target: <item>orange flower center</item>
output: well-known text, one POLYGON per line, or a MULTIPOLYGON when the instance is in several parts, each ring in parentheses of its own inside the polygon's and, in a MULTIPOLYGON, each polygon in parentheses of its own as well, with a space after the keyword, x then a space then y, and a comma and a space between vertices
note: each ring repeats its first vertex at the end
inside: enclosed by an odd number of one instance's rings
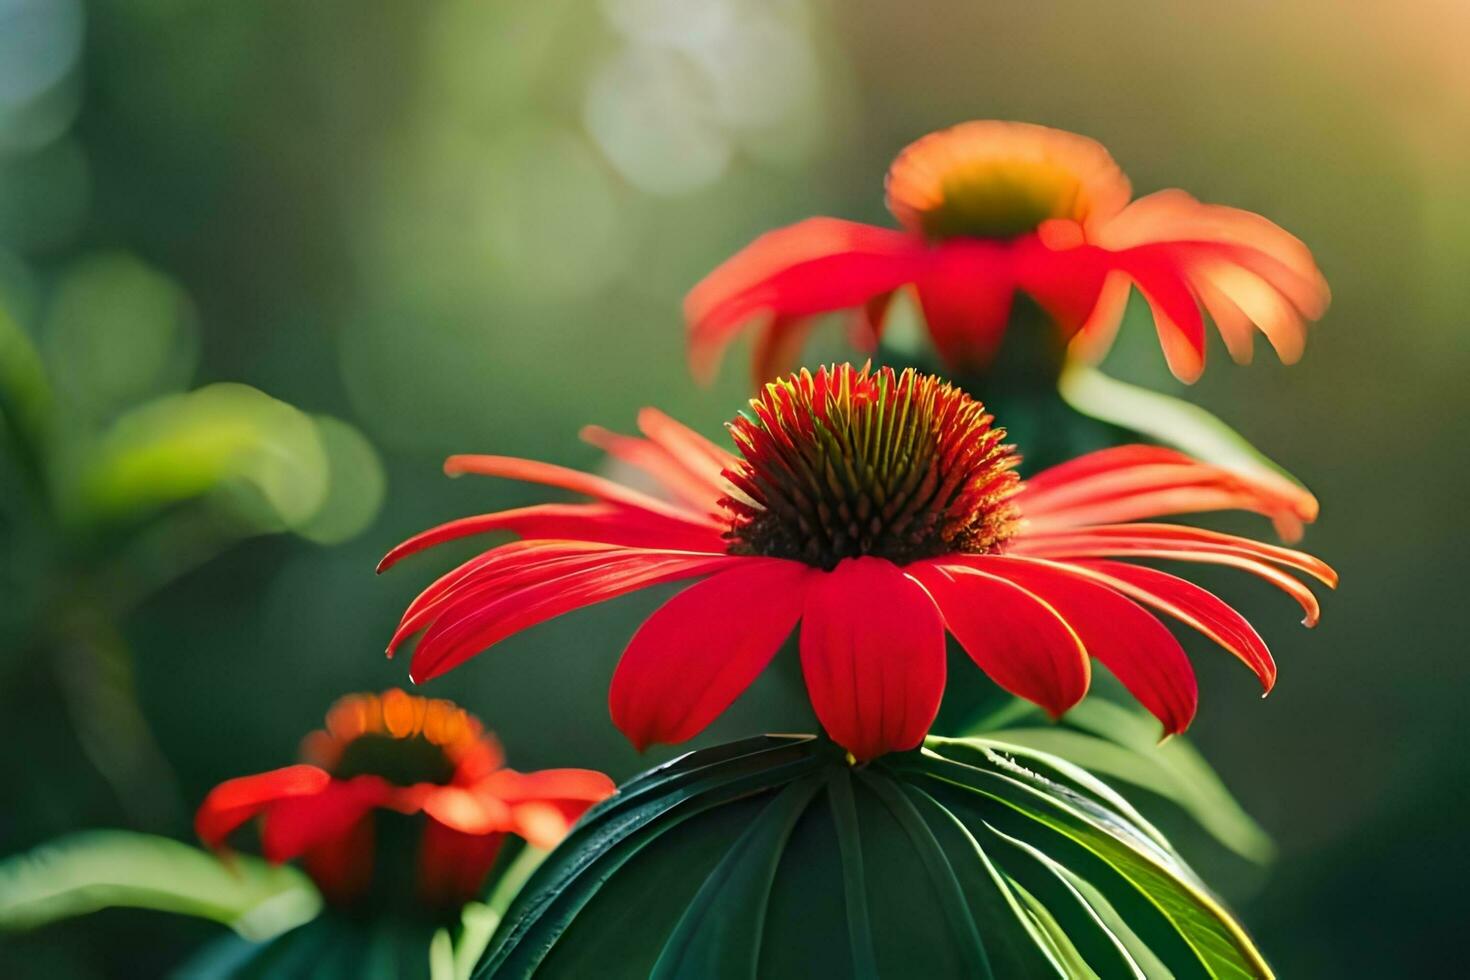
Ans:
POLYGON ((342 779, 374 774, 402 787, 422 783, 449 784, 468 753, 490 751, 497 754, 477 719, 449 701, 415 697, 395 688, 380 694, 352 694, 338 700, 327 714, 326 728, 309 734, 303 744, 302 756, 342 779))
POLYGON ((1019 459, 981 403, 935 376, 908 371, 857 369, 845 364, 768 383, 751 404, 751 416, 740 415, 728 426, 744 461, 727 475, 737 491, 722 502, 731 523, 726 535, 730 553, 786 558, 829 569, 845 558, 871 555, 902 564, 947 553, 995 552, 1015 531, 1019 513, 1011 500, 1020 483, 1014 469, 1019 459))
POLYGON ((922 138, 903 150, 890 169, 887 180, 888 207, 905 227, 935 240, 956 237, 1007 238, 1031 232, 1050 218, 1084 222, 1095 214, 1116 212, 1128 200, 1128 183, 1105 149, 1091 139, 1030 124, 982 121, 963 124, 922 138))

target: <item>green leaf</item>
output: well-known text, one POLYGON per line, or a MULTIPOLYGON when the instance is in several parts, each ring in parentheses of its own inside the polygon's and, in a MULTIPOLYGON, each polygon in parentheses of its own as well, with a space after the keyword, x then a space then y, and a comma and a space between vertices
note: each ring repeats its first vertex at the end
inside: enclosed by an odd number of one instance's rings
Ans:
POLYGON ((1290 473, 1267 457, 1220 419, 1192 403, 1110 378, 1092 366, 1074 360, 1064 369, 1058 383, 1059 393, 1070 406, 1083 415, 1135 432, 1159 443, 1178 449, 1204 461, 1246 472, 1269 473, 1300 484, 1290 473))
POLYGON ((363 434, 348 424, 332 417, 314 416, 318 435, 327 463, 327 492, 313 516, 292 530, 306 538, 320 544, 335 544, 351 539, 368 527, 378 514, 386 494, 386 475, 376 450, 363 434))
POLYGON ((473 975, 482 979, 694 975, 706 978, 902 977, 1271 977, 1271 973, 1243 931, 1160 835, 1112 789, 1082 769, 1039 750, 982 739, 930 739, 924 751, 889 755, 855 768, 831 744, 819 739, 769 736, 693 753, 632 780, 584 819, 535 872, 511 906, 473 975))
POLYGON ((320 908, 320 897, 309 880, 298 870, 239 855, 227 863, 204 851, 166 838, 123 831, 90 831, 65 837, 0 862, 0 929, 21 930, 110 907, 134 907, 180 913, 218 921, 251 938, 267 938, 312 919, 320 908))
POLYGON ((99 440, 67 461, 68 511, 83 521, 113 521, 132 518, 218 490, 231 494, 229 505, 241 516, 262 529, 300 526, 317 514, 328 494, 328 462, 317 427, 311 418, 291 406, 244 385, 216 384, 185 394, 157 399, 120 417, 99 440))
MULTIPOLYGON (((1139 787, 1174 803, 1191 816, 1205 831, 1238 855, 1261 865, 1274 859, 1275 846, 1267 833, 1236 801, 1212 767, 1187 739, 1179 735, 1159 744, 1157 721, 1142 711, 1093 696, 1073 708, 1058 725, 991 728, 989 719, 971 729, 979 736, 1060 756, 1091 772, 1139 787)), ((1023 710, 1002 720, 1005 726, 1023 720, 1041 720, 1039 710, 1023 710)))
POLYGON ((21 461, 39 477, 43 447, 52 424, 53 392, 41 358, 27 334, 4 307, 0 304, 0 437, 12 442, 21 461))
POLYGON ((787 786, 770 801, 706 879, 667 940, 650 976, 662 980, 694 975, 712 976, 729 971, 755 976, 758 964, 759 945, 744 946, 730 936, 761 929, 777 864, 796 821, 810 801, 819 785, 812 776, 787 786), (744 962, 731 958, 734 948, 750 955, 744 962))

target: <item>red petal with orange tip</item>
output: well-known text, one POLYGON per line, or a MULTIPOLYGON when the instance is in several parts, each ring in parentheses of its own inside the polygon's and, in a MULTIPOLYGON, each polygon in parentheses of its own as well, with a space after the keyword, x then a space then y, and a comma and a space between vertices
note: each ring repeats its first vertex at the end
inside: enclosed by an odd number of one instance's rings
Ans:
POLYGON ((263 773, 227 780, 214 788, 205 798, 196 815, 195 832, 208 847, 219 847, 232 832, 268 807, 281 800, 314 796, 323 792, 331 781, 331 775, 324 770, 312 765, 294 765, 263 773))
POLYGON ((423 796, 422 811, 443 825, 467 834, 486 834, 494 831, 511 829, 511 811, 506 802, 488 793, 472 791, 462 786, 436 786, 423 796))
POLYGON ((925 255, 924 243, 905 233, 832 218, 813 218, 762 235, 709 274, 690 291, 685 301, 685 316, 690 325, 690 361, 697 377, 710 378, 725 347, 746 322, 758 316, 781 318, 788 322, 821 313, 859 306, 914 279, 925 255))
POLYGON ((905 570, 920 581, 933 598, 948 629, 978 666, 1004 690, 1044 707, 1053 717, 1062 715, 1085 696, 1090 682, 1090 665, 1085 647, 1060 614, 1040 597, 1000 575, 992 575, 983 570, 984 557, 968 559, 957 555, 953 560, 914 563, 905 570))
POLYGON ((482 789, 510 803, 532 800, 543 800, 591 805, 613 794, 617 787, 604 773, 584 769, 564 768, 522 773, 511 770, 500 770, 480 784, 482 789))
POLYGON ((773 559, 745 559, 737 565, 691 586, 665 603, 637 630, 617 666, 608 695, 612 721, 640 751, 655 743, 679 743, 699 733, 730 705, 761 673, 794 627, 801 612, 805 580, 818 573, 798 563, 773 559))
POLYGON ((1309 491, 1279 476, 1264 472, 1244 472, 1201 462, 1182 453, 1160 447, 1134 445, 1099 450, 1041 472, 1028 481, 1016 497, 1034 533, 1175 514, 1233 509, 1251 511, 1271 518, 1284 539, 1295 540, 1301 537, 1302 525, 1317 519, 1318 501, 1309 491))
POLYGON ((1163 725, 1168 735, 1185 731, 1194 717, 1199 695, 1193 669, 1177 639, 1154 616, 1128 598, 1069 570, 1065 565, 991 556, 977 559, 1040 596, 1060 613, 1084 644, 1089 654, 1103 664, 1163 725))
POLYGON ((1016 538, 1013 550, 1050 557, 1100 557, 1134 554, 1163 558, 1176 551, 1210 552, 1279 564, 1309 575, 1331 588, 1335 588, 1338 581, 1337 573, 1326 563, 1307 553, 1221 532, 1189 526, 1160 523, 1137 523, 1091 526, 1048 534, 1031 534, 1016 538))
POLYGON ((807 589, 800 638, 802 666, 811 703, 827 735, 861 761, 892 751, 910 750, 922 742, 938 711, 945 684, 944 628, 937 608, 921 586, 888 561, 866 557, 845 560, 831 572, 814 576, 807 589))

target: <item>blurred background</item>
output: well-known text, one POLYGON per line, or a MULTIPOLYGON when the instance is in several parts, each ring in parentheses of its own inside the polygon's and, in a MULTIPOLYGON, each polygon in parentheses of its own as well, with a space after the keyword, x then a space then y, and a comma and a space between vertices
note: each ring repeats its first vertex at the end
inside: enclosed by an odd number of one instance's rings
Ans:
MULTIPOLYGON (((1262 585, 1218 578, 1273 643, 1282 679, 1264 703, 1247 671, 1198 642, 1203 701, 1192 737, 1281 847, 1269 872, 1233 867, 1221 854, 1192 854, 1240 912, 1284 977, 1427 976, 1456 949, 1467 913, 1461 815, 1470 770, 1461 740, 1469 674, 1457 601, 1467 579, 1467 287, 1470 149, 1470 6, 1457 2, 903 3, 796 0, 437 0, 431 3, 0 0, 0 372, 7 448, 0 488, 0 857, 81 827, 132 827, 189 839, 192 808, 218 780, 286 764, 335 696, 408 682, 381 650, 406 601, 475 545, 417 557, 378 579, 375 560, 405 535, 449 518, 543 498, 535 489, 440 475, 448 452, 523 454, 588 467, 597 457, 575 437, 584 422, 627 428, 650 401, 714 436, 746 395, 742 350, 707 390, 686 374, 678 300, 704 272, 762 230, 819 213, 885 224, 880 180, 893 153, 923 132, 970 118, 1017 118, 1075 130, 1104 142, 1142 193, 1171 186, 1268 215, 1312 246, 1335 294, 1300 366, 1233 366, 1220 348, 1190 397, 1219 414, 1319 494, 1324 515, 1305 543, 1343 573, 1317 631, 1300 630, 1294 607, 1262 585)), ((514 767, 589 766, 623 778, 669 752, 637 756, 607 720, 606 686, 622 643, 660 596, 647 592, 542 625, 426 687, 461 702, 500 732, 514 767)), ((147 977, 173 966, 216 927, 156 914, 108 912, 0 941, 0 971, 10 976, 147 977)), ((772 670, 703 740, 813 725, 792 673, 772 670)), ((1106 371, 1176 393, 1137 298, 1106 371)), ((835 327, 813 349, 830 357, 843 349, 835 327)))

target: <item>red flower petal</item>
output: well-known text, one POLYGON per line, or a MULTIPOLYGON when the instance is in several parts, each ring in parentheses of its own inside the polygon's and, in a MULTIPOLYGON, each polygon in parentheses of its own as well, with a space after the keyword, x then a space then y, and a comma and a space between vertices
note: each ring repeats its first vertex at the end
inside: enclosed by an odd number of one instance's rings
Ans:
POLYGON ((624 485, 592 474, 552 464, 513 457, 486 455, 454 455, 445 460, 444 471, 451 476, 470 474, 515 480, 560 488, 637 510, 647 511, 678 521, 691 520, 687 509, 662 501, 624 485))
POLYGON ((512 829, 511 809, 506 802, 488 793, 478 792, 459 786, 435 786, 422 800, 422 810, 443 825, 468 834, 485 834, 494 831, 512 829))
POLYGON ((937 714, 945 684, 944 627, 933 601, 920 585, 888 561, 868 557, 845 560, 829 573, 814 576, 807 590, 800 639, 803 670, 812 705, 827 734, 861 761, 919 745, 937 714))
POLYGON ((547 849, 555 846, 565 837, 573 822, 561 808, 549 802, 536 800, 518 804, 511 808, 511 818, 514 831, 532 846, 547 849))
POLYGON ((1211 554, 1269 562, 1291 568, 1309 575, 1333 589, 1338 583, 1337 573, 1326 563, 1306 553, 1220 532, 1190 526, 1158 523, 1100 525, 1052 533, 1030 533, 1013 539, 1010 550, 1050 558, 1135 556, 1142 557, 1181 557, 1182 553, 1211 554))
POLYGON ((501 770, 491 775, 479 785, 482 790, 493 794, 509 803, 538 800, 582 802, 588 805, 601 801, 615 792, 615 785, 604 773, 590 770, 568 768, 522 773, 511 770, 501 770))
POLYGON ((989 557, 986 564, 1004 568, 1006 576, 1046 599, 1063 617, 1085 644, 1088 653, 1100 661, 1163 725, 1168 735, 1184 731, 1193 719, 1199 695, 1193 669, 1176 638, 1153 615, 1119 593, 1076 574, 1062 564, 1037 562, 1019 558, 989 557))
POLYGON ((1016 286, 1010 247, 1005 243, 968 239, 955 239, 936 246, 926 267, 916 283, 917 293, 933 344, 947 365, 957 370, 986 368, 992 362, 1006 331, 1016 286))
POLYGON ((418 683, 444 673, 510 635, 570 611, 660 583, 707 574, 725 564, 744 559, 719 555, 625 549, 603 553, 603 558, 594 564, 553 576, 488 600, 470 591, 443 607, 415 650, 410 675, 418 683))
POLYGON ((1190 626, 1217 643, 1244 663, 1256 674, 1267 693, 1274 685, 1277 672, 1275 663, 1263 639, 1241 614, 1209 591, 1184 579, 1152 568, 1111 561, 1069 562, 1069 567, 1141 602, 1148 604, 1190 626))
POLYGON ((209 847, 218 848, 233 831, 271 805, 286 799, 314 796, 323 792, 331 781, 331 775, 324 770, 312 765, 294 765, 263 773, 227 780, 209 792, 196 814, 195 823, 196 834, 209 847))
POLYGON ((724 347, 750 319, 763 315, 791 322, 815 314, 858 306, 915 278, 926 249, 922 239, 903 232, 829 218, 814 218, 763 235, 718 267, 692 289, 685 300, 685 316, 690 325, 690 358, 695 374, 706 379, 713 374, 724 347))
POLYGON ((748 558, 674 596, 642 625, 630 642, 615 671, 608 698, 614 723, 640 751, 653 743, 679 743, 702 731, 742 693, 766 666, 795 625, 804 599, 804 581, 815 572, 795 562, 748 558))
POLYGON ((677 420, 652 407, 643 407, 637 417, 639 431, 692 471, 703 475, 712 488, 723 493, 722 473, 736 462, 737 457, 677 420))
POLYGON ((1090 682, 1090 664, 1086 649, 1066 621, 1043 599, 1004 577, 984 572, 985 557, 909 565, 906 571, 920 581, 933 598, 949 631, 981 669, 1006 691, 1040 705, 1057 718, 1085 696, 1090 682))
POLYGON ((330 902, 341 905, 351 903, 368 891, 372 881, 375 862, 375 825, 370 816, 363 815, 339 834, 322 840, 303 852, 302 859, 310 876, 323 894, 330 902))
POLYGON ((694 471, 683 461, 652 440, 615 433, 598 426, 585 426, 580 433, 583 440, 599 448, 609 455, 645 472, 701 518, 713 510, 725 491, 720 483, 707 480, 704 473, 694 471))
POLYGON ((277 862, 289 860, 326 842, 347 834, 362 816, 374 808, 385 805, 393 795, 393 786, 377 776, 359 776, 347 781, 332 781, 316 795, 279 800, 266 812, 262 829, 262 851, 267 859, 277 862))
POLYGON ((617 505, 599 502, 593 503, 543 504, 457 519, 424 531, 395 546, 379 563, 377 571, 381 573, 409 555, 449 541, 498 530, 510 531, 526 539, 566 539, 638 547, 673 548, 683 550, 720 550, 723 546, 720 532, 703 520, 677 519, 617 505))
POLYGON ((1265 472, 1244 472, 1203 463, 1175 450, 1144 446, 1121 446, 1095 452, 1049 469, 1029 479, 1016 498, 1035 533, 1174 514, 1233 509, 1252 511, 1272 519, 1283 539, 1299 540, 1303 525, 1316 519, 1319 504, 1313 494, 1284 478, 1265 472))
POLYGON ((475 898, 479 893, 504 841, 504 833, 474 834, 463 833, 431 819, 426 822, 419 855, 419 890, 421 898, 432 907, 455 907, 475 898))

